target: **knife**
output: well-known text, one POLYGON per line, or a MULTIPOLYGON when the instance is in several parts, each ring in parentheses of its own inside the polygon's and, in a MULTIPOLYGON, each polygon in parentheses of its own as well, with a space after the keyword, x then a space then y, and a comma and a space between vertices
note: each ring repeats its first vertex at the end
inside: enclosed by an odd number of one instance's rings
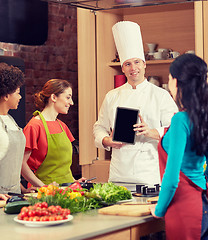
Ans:
POLYGON ((24 194, 17 193, 9 192, 8 191, 8 195, 13 196, 24 197, 24 194))

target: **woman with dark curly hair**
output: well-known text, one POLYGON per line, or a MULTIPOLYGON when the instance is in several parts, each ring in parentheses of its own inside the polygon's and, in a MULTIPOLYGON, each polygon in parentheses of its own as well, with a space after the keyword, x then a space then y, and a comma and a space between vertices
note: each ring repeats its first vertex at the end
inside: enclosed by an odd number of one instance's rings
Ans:
MULTIPOLYGON (((21 193, 21 188, 23 192, 31 191, 23 188, 20 183, 20 175, 25 145, 25 138, 21 128, 17 124, 13 118, 7 113, 11 109, 17 109, 19 102, 21 98, 20 91, 20 87, 24 82, 24 76, 21 70, 17 67, 9 66, 5 63, 0 63, 0 194, 7 194, 9 192, 21 193)), ((4 198, 9 196, 8 195, 4 195, 4 198)), ((0 197, 3 198, 2 195, 0 197)))
POLYGON ((208 239, 208 210, 206 177, 208 174, 208 170, 204 171, 204 165, 208 157, 208 96, 207 73, 207 64, 200 58, 193 54, 185 54, 178 57, 170 66, 169 83, 169 89, 180 110, 180 111, 173 116, 170 127, 159 143, 158 148, 160 163, 160 171, 162 180, 161 189, 157 205, 151 208, 152 215, 157 218, 161 217, 165 217, 166 233, 167 239, 180 240, 191 239, 195 240, 204 239, 208 239))
MULTIPOLYGON (((24 129, 24 133, 26 138, 26 145, 22 169, 22 176, 34 186, 40 187, 46 184, 49 184, 55 181, 58 184, 74 182, 75 180, 70 169, 72 162, 72 142, 74 141, 74 137, 65 123, 58 119, 58 114, 67 114, 70 106, 74 104, 72 98, 72 86, 68 81, 60 79, 51 79, 45 83, 41 91, 35 94, 35 101, 36 107, 42 112, 36 111, 33 118, 29 122, 24 129)), ((85 178, 82 178, 78 181, 85 181, 85 178)))

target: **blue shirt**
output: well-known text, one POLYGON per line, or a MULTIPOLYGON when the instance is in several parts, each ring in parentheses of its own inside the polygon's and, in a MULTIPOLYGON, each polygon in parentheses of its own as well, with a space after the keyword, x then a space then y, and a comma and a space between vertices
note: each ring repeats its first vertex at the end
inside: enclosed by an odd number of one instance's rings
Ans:
POLYGON ((200 156, 196 155, 196 152, 191 150, 191 140, 190 136, 191 132, 190 123, 188 115, 186 112, 179 112, 172 117, 171 124, 169 129, 163 138, 162 145, 168 156, 165 172, 163 176, 159 198, 155 211, 155 215, 159 217, 163 217, 164 216, 171 201, 174 195, 179 182, 179 175, 181 171, 191 180, 197 185, 203 189, 206 189, 206 181, 203 166, 206 160, 206 156, 200 156))

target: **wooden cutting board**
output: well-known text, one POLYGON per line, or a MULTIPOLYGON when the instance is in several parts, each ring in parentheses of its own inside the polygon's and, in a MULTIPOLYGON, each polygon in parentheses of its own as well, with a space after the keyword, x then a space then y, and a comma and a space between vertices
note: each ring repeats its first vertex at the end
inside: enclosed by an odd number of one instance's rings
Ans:
POLYGON ((157 197, 152 197, 147 199, 147 202, 152 203, 154 202, 155 203, 158 201, 159 197, 160 196, 155 196, 157 197))
POLYGON ((150 204, 147 205, 115 205, 103 208, 98 210, 98 213, 102 214, 111 215, 128 216, 143 216, 151 214, 149 208, 150 204))

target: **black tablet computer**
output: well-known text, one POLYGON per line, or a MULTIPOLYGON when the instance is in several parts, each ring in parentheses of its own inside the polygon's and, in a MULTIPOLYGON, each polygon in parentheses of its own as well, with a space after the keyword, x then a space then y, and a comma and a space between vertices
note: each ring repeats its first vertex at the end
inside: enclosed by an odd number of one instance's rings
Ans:
POLYGON ((130 144, 134 144, 135 142, 135 132, 133 129, 133 125, 137 123, 138 122, 138 118, 139 110, 137 109, 127 108, 121 107, 117 107, 115 120, 113 134, 113 141, 116 141, 130 144))

